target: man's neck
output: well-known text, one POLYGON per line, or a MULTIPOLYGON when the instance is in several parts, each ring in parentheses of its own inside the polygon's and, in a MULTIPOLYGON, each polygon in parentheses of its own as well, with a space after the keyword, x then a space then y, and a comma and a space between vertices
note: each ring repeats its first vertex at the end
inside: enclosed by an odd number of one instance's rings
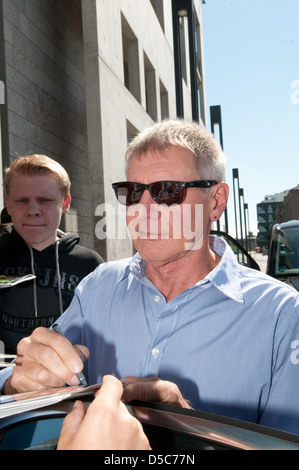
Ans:
POLYGON ((206 277, 208 273, 212 271, 218 264, 221 258, 209 248, 202 250, 190 251, 178 258, 167 263, 159 265, 150 262, 146 262, 146 275, 164 296, 167 302, 171 300, 187 289, 206 277))

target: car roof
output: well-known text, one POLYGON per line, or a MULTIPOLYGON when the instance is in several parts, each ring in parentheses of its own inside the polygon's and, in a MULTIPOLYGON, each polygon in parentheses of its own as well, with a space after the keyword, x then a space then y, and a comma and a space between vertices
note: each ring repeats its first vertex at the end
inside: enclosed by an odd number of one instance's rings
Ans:
POLYGON ((276 229, 281 229, 293 226, 299 226, 299 220, 292 220, 290 221, 284 222, 277 224, 272 228, 276 229))

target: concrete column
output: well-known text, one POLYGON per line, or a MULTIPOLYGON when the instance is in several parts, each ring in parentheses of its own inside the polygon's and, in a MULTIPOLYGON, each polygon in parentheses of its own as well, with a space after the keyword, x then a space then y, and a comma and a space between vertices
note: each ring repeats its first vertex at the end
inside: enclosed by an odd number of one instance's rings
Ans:
POLYGON ((102 139, 102 131, 100 81, 100 67, 98 37, 98 24, 97 19, 98 15, 97 8, 98 2, 95 0, 82 0, 82 7, 83 37, 85 51, 85 77, 87 124, 88 153, 89 165, 89 174, 91 209, 91 216, 93 232, 94 248, 106 261, 107 257, 107 247, 106 240, 99 240, 95 234, 95 228, 97 220, 95 215, 97 206, 105 202, 104 181, 102 139))
POLYGON ((0 194, 0 212, 4 206, 4 202, 2 186, 3 182, 3 174, 2 149, 2 138, 1 129, 2 125, 1 120, 1 106, 5 104, 5 88, 4 84, 1 80, 0 83, 0 171, 0 189, 1 187, 0 194))

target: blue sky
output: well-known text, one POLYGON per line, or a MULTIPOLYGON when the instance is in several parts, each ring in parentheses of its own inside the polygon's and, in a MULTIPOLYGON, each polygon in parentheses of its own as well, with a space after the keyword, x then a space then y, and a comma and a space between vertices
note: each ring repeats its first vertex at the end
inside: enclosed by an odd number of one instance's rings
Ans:
POLYGON ((239 168, 240 187, 244 187, 245 201, 249 205, 250 229, 257 234, 256 204, 262 201, 265 195, 274 194, 299 185, 299 0, 207 0, 202 6, 204 47, 208 116, 210 105, 221 105, 224 150, 227 158, 227 181, 231 187, 230 201, 228 206, 229 224, 229 232, 233 235, 235 230, 232 183, 232 168, 239 168))

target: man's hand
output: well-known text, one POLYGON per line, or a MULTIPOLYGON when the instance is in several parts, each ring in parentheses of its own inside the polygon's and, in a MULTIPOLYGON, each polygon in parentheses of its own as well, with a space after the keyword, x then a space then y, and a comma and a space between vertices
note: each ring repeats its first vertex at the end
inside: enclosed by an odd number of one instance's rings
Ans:
POLYGON ((30 336, 21 340, 18 345, 17 350, 17 356, 12 376, 5 384, 3 390, 4 394, 36 390, 40 390, 49 387, 61 387, 66 384, 71 385, 80 385, 76 375, 82 371, 83 367, 83 362, 80 356, 88 358, 89 352, 87 348, 83 346, 78 346, 74 347, 65 337, 51 330, 44 328, 37 328, 30 336))
POLYGON ((140 400, 143 401, 156 402, 178 406, 180 407, 192 409, 189 403, 185 400, 176 384, 172 382, 162 380, 157 377, 144 378, 130 377, 126 377, 121 381, 127 384, 124 388, 124 393, 122 399, 124 401, 140 400))
POLYGON ((89 407, 85 416, 85 410, 82 402, 76 402, 72 410, 64 420, 57 448, 59 450, 150 450, 148 439, 144 433, 141 424, 128 411, 126 407, 121 401, 123 390, 123 385, 119 380, 112 376, 104 376, 102 388, 96 393, 96 397, 89 407))

